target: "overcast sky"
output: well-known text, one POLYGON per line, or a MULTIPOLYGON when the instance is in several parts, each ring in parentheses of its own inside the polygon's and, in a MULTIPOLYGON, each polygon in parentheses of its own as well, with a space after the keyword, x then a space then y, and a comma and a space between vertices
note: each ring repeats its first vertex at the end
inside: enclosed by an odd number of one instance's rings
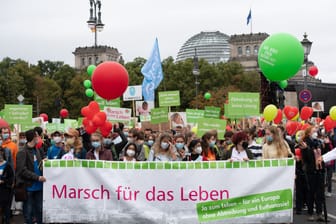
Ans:
MULTIPOLYGON (((250 33, 250 27, 246 25, 246 20, 250 7, 252 10, 253 32, 265 32, 271 35, 280 32, 286 32, 296 36, 300 41, 304 38, 302 33, 307 32, 309 40, 313 42, 312 48, 309 57, 319 69, 318 77, 324 82, 336 83, 336 65, 335 61, 336 41, 336 0, 324 0, 320 1, 312 0, 241 0, 102 0, 102 20, 105 25, 103 32, 98 33, 98 44, 111 46, 117 48, 124 58, 126 62, 131 61, 136 57, 148 58, 156 37, 159 41, 159 46, 162 60, 172 55, 175 59, 179 49, 187 39, 201 31, 220 31, 228 35, 250 33)), ((86 22, 89 17, 89 0, 12 0, 8 1, 1 1, 1 9, 0 18, 1 28, 0 57, 20 58, 34 64, 39 60, 63 61, 74 67, 74 57, 72 53, 76 47, 92 46, 94 42, 94 36, 88 28, 86 22)))

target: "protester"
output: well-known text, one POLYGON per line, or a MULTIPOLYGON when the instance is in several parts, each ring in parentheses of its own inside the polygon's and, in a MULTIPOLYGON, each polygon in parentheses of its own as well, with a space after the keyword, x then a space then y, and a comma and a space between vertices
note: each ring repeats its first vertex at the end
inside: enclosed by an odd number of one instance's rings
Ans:
POLYGON ((247 132, 248 140, 248 149, 252 152, 254 159, 258 160, 262 159, 262 145, 257 143, 256 140, 257 134, 255 128, 251 128, 246 131, 247 132))
POLYGON ((11 157, 13 162, 14 172, 16 169, 16 161, 17 161, 16 157, 18 152, 18 148, 16 143, 12 141, 11 136, 10 129, 6 127, 2 127, 0 130, 2 139, 2 144, 0 145, 4 148, 5 148, 9 149, 11 153, 11 157))
POLYGON ((135 143, 131 143, 127 145, 125 149, 124 155, 122 159, 124 161, 136 161, 137 145, 135 143))
POLYGON ((23 149, 25 144, 26 144, 27 140, 26 139, 25 134, 24 132, 20 132, 19 134, 18 149, 19 151, 23 149))
POLYGON ((206 161, 204 157, 200 154, 202 154, 202 148, 200 139, 194 139, 196 140, 192 140, 188 146, 189 152, 190 150, 190 154, 189 158, 187 155, 184 159, 184 161, 206 161))
POLYGON ((66 138, 65 143, 64 149, 61 151, 60 156, 61 159, 69 160, 74 159, 86 159, 86 154, 87 152, 85 148, 83 148, 83 146, 80 136, 79 138, 79 133, 76 129, 70 128, 69 128, 68 132, 64 134, 65 138, 66 138))
MULTIPOLYGON (((144 133, 143 131, 142 131, 134 128, 130 130, 128 134, 128 144, 131 143, 135 143, 137 146, 137 151, 136 156, 137 154, 136 160, 139 161, 143 161, 146 159, 145 156, 145 150, 143 146, 145 138, 144 133)), ((120 153, 120 159, 125 153, 125 147, 122 151, 121 155, 120 153)), ((127 145, 126 146, 127 148, 127 145)))
POLYGON ((155 136, 154 134, 150 134, 145 137, 145 141, 143 145, 145 156, 146 160, 148 160, 148 158, 150 150, 154 144, 155 140, 155 136))
POLYGON ((174 161, 178 158, 176 156, 176 152, 174 149, 172 141, 173 140, 171 136, 169 134, 165 133, 161 135, 158 140, 154 145, 150 151, 148 160, 151 161, 174 161))
POLYGON ((248 161, 254 158, 253 155, 253 154, 248 148, 248 137, 246 133, 241 131, 236 133, 232 136, 232 141, 234 145, 231 150, 226 151, 226 154, 225 159, 231 161, 248 161))
POLYGON ((38 141, 37 139, 36 149, 40 150, 42 158, 44 158, 46 157, 48 148, 51 146, 50 141, 48 137, 48 136, 43 133, 43 129, 40 127, 38 126, 34 128, 34 130, 37 136, 38 141))
POLYGON ((22 151, 19 151, 17 155, 16 185, 25 185, 27 192, 27 199, 24 203, 24 213, 25 223, 29 224, 33 224, 33 215, 36 219, 36 223, 41 224, 42 222, 42 193, 43 187, 42 183, 46 181, 46 178, 42 174, 41 168, 42 156, 40 155, 40 151, 36 149, 37 135, 36 137, 35 132, 33 129, 26 131, 25 136, 26 134, 27 143, 22 151))
POLYGON ((86 159, 91 160, 101 160, 112 161, 112 155, 111 151, 104 148, 103 142, 103 138, 101 134, 101 133, 96 131, 92 134, 91 135, 91 141, 92 149, 88 151, 86 155, 86 159))
POLYGON ((305 130, 304 140, 301 147, 300 146, 302 157, 302 162, 303 160, 305 174, 307 178, 308 188, 308 199, 307 197, 308 203, 308 221, 314 221, 315 219, 313 215, 314 213, 314 205, 315 203, 316 215, 316 221, 324 221, 324 217, 322 215, 322 205, 324 198, 324 164, 318 161, 322 154, 321 149, 321 143, 317 139, 318 134, 316 128, 311 126, 305 130))
POLYGON ((201 144, 202 146, 202 155, 206 160, 210 161, 219 160, 219 157, 218 150, 216 150, 216 136, 214 132, 209 132, 211 131, 207 132, 202 136, 201 144))
POLYGON ((265 159, 276 159, 292 157, 293 155, 291 152, 290 148, 285 140, 281 137, 277 128, 273 126, 268 126, 265 131, 265 134, 266 142, 262 147, 262 158, 265 159))
POLYGON ((55 131, 55 132, 51 134, 51 137, 54 143, 53 145, 48 148, 47 153, 47 158, 50 159, 55 159, 59 158, 61 152, 64 146, 62 140, 63 142, 63 137, 61 133, 59 131, 55 131))
POLYGON ((10 215, 8 214, 8 210, 10 210, 12 199, 12 188, 14 181, 14 174, 13 169, 9 163, 8 163, 6 155, 5 150, 4 148, 0 146, 0 224, 4 220, 4 223, 10 223, 10 215))
POLYGON ((180 134, 174 136, 174 141, 175 145, 174 145, 176 149, 177 153, 177 161, 181 161, 184 160, 184 159, 189 152, 188 153, 188 149, 186 145, 185 146, 186 142, 184 135, 180 134))

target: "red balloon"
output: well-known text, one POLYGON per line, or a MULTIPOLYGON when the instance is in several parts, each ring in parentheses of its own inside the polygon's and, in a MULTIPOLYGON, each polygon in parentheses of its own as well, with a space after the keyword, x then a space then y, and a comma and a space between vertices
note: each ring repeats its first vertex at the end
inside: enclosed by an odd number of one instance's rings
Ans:
POLYGON ((110 132, 112 129, 112 123, 108 121, 104 121, 106 122, 101 126, 100 125, 100 129, 103 133, 103 131, 106 132, 110 132))
POLYGON ((88 134, 90 134, 94 133, 97 129, 97 127, 92 124, 92 123, 91 121, 88 125, 84 126, 85 130, 88 134))
POLYGON ((335 124, 329 115, 328 115, 324 121, 324 126, 326 131, 328 132, 332 130, 334 128, 335 124))
POLYGON ((46 113, 42 113, 38 116, 41 117, 42 117, 44 122, 47 122, 48 120, 48 115, 46 113))
POLYGON ((300 124, 298 122, 294 121, 288 120, 286 124, 286 130, 289 135, 294 135, 299 128, 300 124))
POLYGON ((296 156, 300 158, 302 157, 301 154, 301 149, 300 148, 296 148, 295 151, 295 156, 296 156))
POLYGON ((94 114, 93 115, 99 112, 100 112, 100 108, 98 103, 95 101, 91 101, 88 106, 90 110, 90 113, 94 114))
POLYGON ((5 122, 5 120, 0 118, 0 128, 4 127, 9 128, 9 124, 8 124, 6 120, 5 122))
POLYGON ((116 62, 109 61, 99 64, 96 68, 92 76, 92 84, 93 88, 98 95, 103 98, 107 100, 111 100, 120 97, 124 93, 128 86, 129 78, 127 70, 120 64, 116 62))
POLYGON ((276 116, 273 121, 274 121, 275 124, 279 124, 281 122, 282 118, 282 110, 280 109, 279 108, 276 116))
POLYGON ((309 74, 314 77, 318 74, 318 68, 315 66, 313 66, 309 68, 309 74))
POLYGON ((309 127, 311 126, 307 123, 306 123, 300 127, 300 130, 305 130, 309 127))
POLYGON ((81 108, 81 114, 85 117, 90 118, 88 119, 92 119, 93 116, 89 116, 91 115, 90 108, 87 106, 85 106, 81 108))
POLYGON ((299 111, 297 107, 287 106, 285 106, 283 112, 284 110, 284 113, 287 119, 290 120, 294 118, 298 113, 299 111))
POLYGON ((68 117, 69 113, 67 109, 61 109, 60 111, 60 115, 63 119, 64 118, 68 117))
POLYGON ((305 106, 303 107, 302 108, 300 114, 301 119, 304 120, 308 120, 313 114, 313 109, 310 107, 305 106))
POLYGON ((104 124, 106 120, 106 116, 105 112, 100 112, 96 113, 92 119, 93 124, 98 127, 104 125, 104 124))

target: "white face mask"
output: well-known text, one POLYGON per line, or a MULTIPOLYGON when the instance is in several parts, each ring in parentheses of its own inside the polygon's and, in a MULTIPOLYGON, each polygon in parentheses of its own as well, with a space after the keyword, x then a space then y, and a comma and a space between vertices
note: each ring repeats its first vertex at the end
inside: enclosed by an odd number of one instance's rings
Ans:
POLYGON ((318 135, 315 131, 312 135, 313 140, 314 139, 317 139, 318 135))
POLYGON ((119 136, 117 137, 112 141, 114 144, 114 145, 118 144, 122 142, 122 138, 119 136))
POLYGON ((62 140, 63 139, 59 136, 57 136, 52 139, 56 142, 54 143, 60 143, 62 140))
POLYGON ((127 139, 129 143, 133 143, 134 142, 133 139, 134 138, 128 137, 127 138, 127 139))
POLYGON ((201 154, 202 152, 202 147, 200 146, 195 148, 195 152, 198 154, 201 154))
POLYGON ((133 150, 128 149, 126 152, 126 154, 130 157, 134 157, 135 153, 135 151, 133 150))

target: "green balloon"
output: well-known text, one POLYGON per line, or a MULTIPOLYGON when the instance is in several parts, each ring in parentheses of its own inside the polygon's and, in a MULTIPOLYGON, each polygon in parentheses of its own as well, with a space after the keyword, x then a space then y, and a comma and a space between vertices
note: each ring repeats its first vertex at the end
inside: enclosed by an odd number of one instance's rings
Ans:
POLYGON ((89 65, 87 68, 87 72, 90 77, 91 77, 96 67, 95 65, 89 65))
POLYGON ((204 98, 207 100, 209 100, 211 98, 211 94, 208 92, 204 94, 204 98))
POLYGON ((259 66, 265 77, 272 81, 278 81, 287 80, 291 77, 295 75, 300 69, 303 63, 304 59, 304 50, 299 40, 295 37, 289 34, 285 33, 279 33, 270 36, 264 40, 259 49, 258 56, 258 60, 259 66))
POLYGON ((91 88, 87 88, 89 89, 86 89, 85 93, 87 97, 93 97, 94 93, 94 92, 91 88))
POLYGON ((91 88, 92 84, 90 80, 85 80, 83 83, 84 87, 88 89, 89 88, 91 88))
POLYGON ((278 84, 281 89, 285 89, 288 85, 288 81, 286 80, 281 80, 283 81, 278 82, 278 84))

